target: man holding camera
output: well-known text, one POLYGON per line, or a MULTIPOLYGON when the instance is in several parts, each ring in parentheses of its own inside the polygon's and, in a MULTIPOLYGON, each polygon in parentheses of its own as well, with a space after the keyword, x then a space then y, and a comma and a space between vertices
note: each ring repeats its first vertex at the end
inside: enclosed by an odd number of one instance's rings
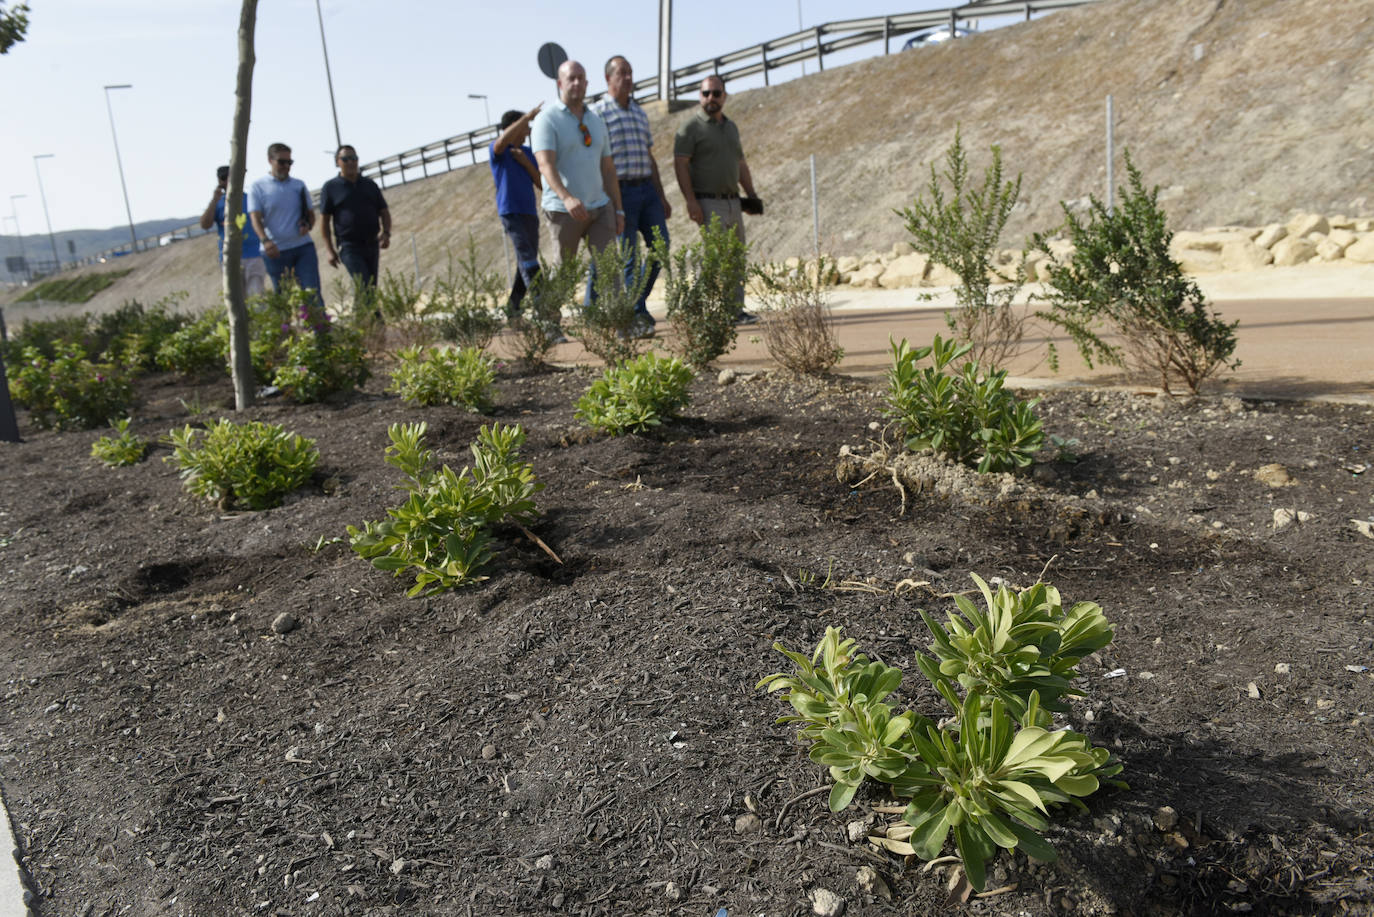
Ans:
MULTIPOLYGON (((247 193, 244 192, 241 212, 246 219, 242 226, 241 269, 245 299, 262 294, 265 289, 267 278, 266 270, 261 254, 259 238, 251 225, 246 222, 247 206, 247 193)), ((227 189, 230 169, 228 165, 217 167, 217 185, 210 201, 200 220, 201 229, 208 230, 212 224, 217 227, 219 242, 218 248, 219 260, 223 264, 225 237, 225 196, 227 189)))

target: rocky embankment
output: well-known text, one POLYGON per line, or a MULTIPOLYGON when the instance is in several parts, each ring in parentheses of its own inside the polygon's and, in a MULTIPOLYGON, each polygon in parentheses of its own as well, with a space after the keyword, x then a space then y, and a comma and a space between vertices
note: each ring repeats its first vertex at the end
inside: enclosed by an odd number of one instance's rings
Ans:
MULTIPOLYGON (((1188 274, 1255 271, 1269 267, 1282 268, 1311 263, 1335 263, 1374 264, 1374 219, 1299 212, 1285 223, 1271 223, 1261 227, 1227 226, 1176 232, 1170 251, 1188 274)), ((960 280, 950 269, 933 261, 906 242, 896 242, 890 250, 837 258, 831 280, 857 288, 943 287, 956 285, 960 280)), ((1049 259, 1039 251, 1000 250, 995 261, 1004 274, 1009 274, 1023 257, 1028 280, 1048 280, 1049 259)), ((1072 252, 1072 245, 1064 239, 1053 239, 1049 246, 1058 258, 1072 252)))

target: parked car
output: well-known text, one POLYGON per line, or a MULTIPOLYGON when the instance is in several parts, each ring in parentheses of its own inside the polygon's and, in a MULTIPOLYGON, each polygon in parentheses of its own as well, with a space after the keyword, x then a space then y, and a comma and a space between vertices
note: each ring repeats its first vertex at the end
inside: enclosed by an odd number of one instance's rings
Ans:
MULTIPOLYGON (((946 25, 925 29, 910 36, 903 45, 903 50, 909 50, 944 43, 951 39, 950 28, 946 25)), ((977 34, 977 30, 956 25, 953 38, 963 38, 977 34)))

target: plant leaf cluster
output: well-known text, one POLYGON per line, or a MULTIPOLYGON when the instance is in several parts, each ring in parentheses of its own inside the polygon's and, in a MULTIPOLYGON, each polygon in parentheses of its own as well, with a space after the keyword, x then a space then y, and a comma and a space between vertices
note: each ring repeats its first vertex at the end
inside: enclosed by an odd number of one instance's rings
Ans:
POLYGON ((407 402, 427 406, 445 404, 462 406, 473 412, 486 413, 493 405, 492 388, 495 377, 495 364, 482 350, 473 348, 425 348, 415 346, 401 349, 388 391, 394 392, 407 402))
POLYGON ((588 302, 576 313, 573 330, 587 350, 597 356, 608 366, 615 366, 637 357, 647 344, 631 331, 636 319, 636 306, 648 280, 647 272, 639 268, 644 259, 636 251, 636 244, 617 241, 592 255, 591 295, 588 302))
POLYGON ((319 454, 313 440, 286 431, 282 426, 254 421, 238 424, 222 418, 201 431, 189 425, 169 433, 173 454, 165 459, 178 465, 184 487, 192 494, 212 501, 225 510, 238 507, 259 510, 279 505, 283 497, 309 480, 318 464, 319 454))
POLYGON ((132 382, 122 368, 113 364, 91 362, 80 344, 56 344, 57 354, 49 360, 36 347, 28 346, 20 350, 20 362, 9 371, 9 391, 14 402, 28 408, 32 422, 41 429, 73 430, 90 429, 127 415, 136 401, 132 382))
POLYGON ((753 287, 761 301, 760 330, 768 353, 781 365, 797 374, 825 374, 842 359, 844 354, 835 337, 829 301, 829 285, 837 273, 832 259, 822 256, 813 263, 799 263, 794 266, 767 264, 752 267, 753 287))
POLYGON ((493 268, 490 260, 481 258, 475 238, 469 233, 466 247, 456 260, 450 251, 445 274, 435 280, 426 314, 434 316, 439 336, 466 349, 484 350, 502 327, 500 300, 505 291, 505 281, 501 274, 493 268))
POLYGON ((699 370, 733 349, 737 336, 736 321, 742 306, 741 292, 748 272, 747 247, 732 229, 725 227, 714 214, 696 241, 669 252, 666 240, 656 233, 653 248, 654 256, 661 268, 661 282, 668 315, 679 335, 678 353, 689 366, 699 370))
POLYGON ((1033 236, 1033 244, 1050 258, 1047 307, 1037 315, 1067 332, 1090 367, 1097 362, 1154 374, 1165 392, 1178 380, 1195 393, 1202 382, 1223 369, 1237 369, 1240 360, 1233 360, 1238 322, 1227 323, 1211 311, 1198 285, 1187 277, 1168 249, 1173 236, 1167 227, 1167 216, 1158 205, 1158 187, 1146 190, 1139 170, 1126 152, 1127 186, 1120 189, 1121 203, 1111 210, 1093 196, 1086 222, 1064 205, 1064 229, 1075 249, 1065 260, 1055 256, 1044 233, 1033 236), (1119 335, 1121 344, 1108 338, 1119 335))
POLYGON ((579 400, 576 406, 576 416, 593 428, 615 435, 631 432, 641 433, 662 423, 664 419, 677 415, 690 399, 690 385, 694 376, 692 370, 676 357, 659 357, 650 352, 628 363, 607 369, 579 400))
POLYGON ((390 427, 386 461, 402 472, 408 497, 400 506, 387 510, 388 519, 347 527, 351 548, 378 568, 398 576, 404 571, 413 571, 416 579, 407 596, 430 595, 485 579, 480 573, 493 556, 491 528, 507 519, 518 524, 534 521, 538 514, 533 497, 543 488, 529 463, 518 461, 518 452, 526 437, 520 426, 482 426, 472 447, 473 464, 456 473, 446 465, 435 468, 433 452, 425 446, 426 423, 394 424, 390 427))
POLYGON ((952 368, 969 353, 972 345, 945 341, 937 334, 931 345, 912 349, 905 340, 891 343, 893 365, 888 372, 887 414, 901 426, 906 448, 915 451, 928 449, 964 464, 972 465, 981 473, 1013 470, 1029 465, 1044 441, 1043 425, 1033 410, 1038 401, 1022 402, 1004 388, 1006 370, 985 371, 976 361, 964 361, 956 373, 952 368), (917 366, 929 356, 932 365, 917 366))
POLYGON ((1113 631, 1097 605, 1083 602, 1064 613, 1057 591, 1041 583, 1015 594, 1004 587, 995 595, 975 576, 989 610, 981 612, 964 600, 947 628, 921 612, 935 639, 932 656, 920 656, 917 664, 950 708, 951 717, 938 724, 914 711, 896 712, 886 701, 901 684, 902 671, 857 652, 855 641, 830 626, 810 658, 774 643, 795 665, 795 672, 770 675, 757 684, 768 692, 784 691, 795 713, 778 721, 800 723, 800 737, 811 744, 810 759, 828 768, 834 784, 828 801, 833 812, 845 808, 868 777, 887 785, 896 797, 909 800, 900 830, 890 830, 880 843, 889 849, 929 860, 939 856, 951 833, 971 885, 983 890, 986 862, 1000 849, 1019 849, 1038 860, 1053 861, 1057 853, 1043 837, 1053 806, 1075 805, 1122 769, 1106 749, 1093 747, 1085 736, 1068 730, 1050 731, 1052 709, 1064 709, 1060 699, 1071 692, 1080 654, 1109 643, 1113 631), (1042 706, 1042 687, 1051 707, 1042 706))
POLYGON ((114 436, 107 435, 97 438, 92 445, 91 452, 92 457, 111 467, 134 465, 141 461, 147 453, 148 443, 129 431, 131 418, 122 418, 111 422, 111 427, 116 431, 114 436))

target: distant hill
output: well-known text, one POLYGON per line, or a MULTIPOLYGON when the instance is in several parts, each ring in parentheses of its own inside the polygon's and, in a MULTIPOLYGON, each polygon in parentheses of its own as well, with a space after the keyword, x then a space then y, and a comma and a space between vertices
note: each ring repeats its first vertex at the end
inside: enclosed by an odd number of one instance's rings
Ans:
MULTIPOLYGON (((895 210, 910 204, 960 129, 973 178, 980 180, 993 144, 1000 145, 1007 174, 1023 176, 1022 194, 1002 242, 1005 247, 1021 246, 1028 233, 1062 224, 1061 201, 1080 208, 1088 195, 1105 195, 1105 96, 1114 96, 1118 185, 1125 179, 1122 150, 1129 149, 1147 184, 1157 186, 1174 230, 1284 221, 1299 209, 1360 218, 1374 212, 1374 4, 1366 0, 1116 0, 1062 11, 935 47, 896 52, 731 96, 725 110, 738 124, 756 185, 768 208, 765 216, 747 218, 748 235, 756 259, 809 254, 813 243, 809 156, 815 155, 821 247, 833 256, 887 250, 907 235, 895 210)), ((440 277, 471 236, 500 271, 506 263, 488 168, 483 164, 385 190, 394 220, 393 246, 382 255, 382 270, 440 277)), ((146 302, 185 289, 196 307, 220 301, 213 237, 196 239, 125 259, 119 266, 137 268, 91 301, 89 309, 113 308, 130 297, 146 302)), ((658 161, 675 211, 668 228, 676 241, 692 237, 671 168, 672 133, 690 113, 649 106, 658 161)), ((328 297, 341 272, 323 266, 325 292, 328 297)))
MULTIPOLYGON (((65 262, 122 246, 128 247, 130 230, 126 224, 106 229, 84 229, 55 232, 54 237, 60 258, 65 262)), ((22 236, 0 235, 0 279, 8 282, 19 279, 8 274, 3 258, 21 255, 21 247, 31 266, 48 265, 52 260, 52 241, 46 233, 34 234, 27 233, 22 236)), ((179 229, 199 220, 198 214, 191 217, 162 219, 134 223, 136 237, 142 239, 179 229)))

